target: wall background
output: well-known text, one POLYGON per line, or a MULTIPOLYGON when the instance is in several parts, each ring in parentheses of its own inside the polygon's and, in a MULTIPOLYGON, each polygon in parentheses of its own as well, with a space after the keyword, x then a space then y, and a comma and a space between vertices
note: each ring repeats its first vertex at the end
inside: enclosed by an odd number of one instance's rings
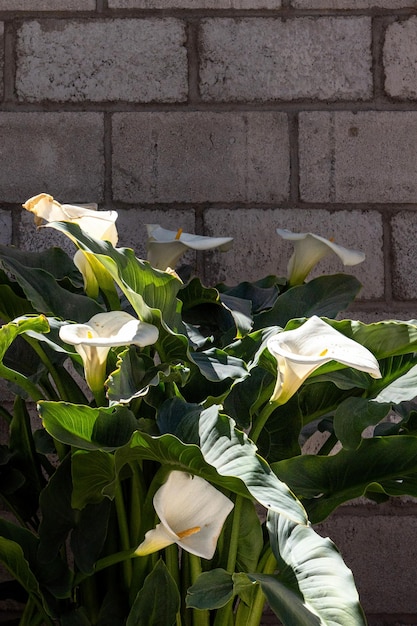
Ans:
MULTIPOLYGON (((101 208, 117 208, 120 244, 134 247, 139 255, 145 255, 145 222, 202 234, 234 236, 236 245, 230 252, 192 259, 207 281, 254 279, 270 273, 285 273, 290 247, 275 234, 276 227, 315 232, 366 252, 367 262, 351 270, 363 282, 362 296, 349 315, 368 321, 386 317, 417 318, 417 0, 0 0, 0 242, 34 249, 61 242, 58 234, 33 229, 32 217, 19 209, 22 201, 44 190, 63 202, 98 202, 101 208)), ((377 507, 361 501, 339 511, 322 527, 338 545, 353 570, 371 626, 417 624, 416 504, 405 500, 377 507)), ((322 264, 317 272, 342 270, 336 259, 322 264)))

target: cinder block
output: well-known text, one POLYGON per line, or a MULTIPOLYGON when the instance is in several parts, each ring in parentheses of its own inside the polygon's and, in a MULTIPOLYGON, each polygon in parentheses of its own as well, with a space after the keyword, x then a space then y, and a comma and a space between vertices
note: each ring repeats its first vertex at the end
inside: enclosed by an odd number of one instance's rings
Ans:
POLYGON ((33 10, 40 11, 71 11, 75 10, 86 11, 92 11, 96 9, 96 0, 0 0, 0 10, 25 11, 33 10))
POLYGON ((12 238, 12 220, 10 211, 0 210, 0 243, 6 245, 10 245, 12 238))
POLYGON ((4 97, 3 96, 3 82, 4 60, 4 23, 0 21, 0 98, 4 97))
POLYGON ((404 8, 412 8, 417 7, 417 0, 290 0, 290 4, 293 8, 304 9, 353 9, 357 10, 362 9, 372 9, 381 8, 394 10, 404 8))
POLYGON ((383 56, 385 76, 385 89, 388 95, 398 98, 405 99, 415 99, 417 96, 417 18, 414 16, 403 22, 397 22, 389 25, 386 33, 383 56))
POLYGON ((143 19, 71 21, 32 21, 23 23, 18 32, 16 78, 16 92, 20 101, 37 102, 46 100, 58 102, 100 101, 159 102, 185 101, 187 97, 187 61, 184 23, 176 19, 165 18, 161 19, 143 19))
POLYGON ((155 203, 162 202, 231 202, 235 201, 256 202, 279 202, 287 197, 289 186, 289 146, 287 117, 284 113, 258 112, 241 113, 237 112, 216 113, 212 112, 149 112, 113 114, 113 199, 127 202, 155 203))
POLYGON ((68 197, 74 202, 93 201, 98 202, 102 199, 104 176, 103 138, 103 116, 99 113, 86 113, 30 112, 26 113, 0 112, 0 134, 1 138, 0 153, 2 165, 0 172, 0 187, 2 191, 2 201, 21 203, 30 197, 44 191, 63 201, 68 197))
POLYGON ((354 112, 339 111, 337 112, 305 112, 300 114, 299 134, 300 168, 300 192, 302 200, 307 202, 366 203, 415 203, 417 195, 417 144, 415 140, 417 129, 417 111, 379 111, 354 112))
POLYGON ((329 238, 346 247, 362 250, 366 255, 366 262, 355 266, 345 267, 335 255, 323 259, 310 274, 307 280, 322 274, 337 273, 342 272, 355 275, 363 284, 361 298, 379 298, 383 296, 384 284, 382 224, 381 216, 375 211, 340 211, 332 213, 326 210, 290 209, 246 209, 224 210, 208 209, 205 214, 205 224, 208 234, 214 236, 234 236, 234 244, 231 250, 224 253, 215 252, 208 258, 205 266, 208 280, 212 282, 224 281, 230 285, 244 280, 255 280, 270 274, 287 276, 287 264, 293 249, 290 242, 283 240, 276 232, 276 228, 287 228, 295 232, 311 232, 329 238))
POLYGON ((319 100, 370 99, 372 92, 371 59, 371 23, 369 17, 303 17, 283 20, 274 18, 220 19, 203 20, 201 28, 201 43, 200 90, 203 99, 207 101, 247 101, 292 100, 304 98, 314 98, 319 100))
POLYGON ((415 540, 417 529, 417 518, 416 514, 405 515, 397 514, 394 506, 390 514, 375 514, 375 509, 371 508, 373 515, 366 516, 354 515, 334 515, 316 528, 319 533, 332 539, 339 549, 346 563, 352 570, 364 610, 366 614, 382 614, 412 615, 417 613, 417 598, 415 592, 415 582, 417 574, 417 564, 414 551, 415 540))
MULTIPOLYGON (((400 211, 393 216, 391 220, 393 260, 393 264, 392 268, 393 274, 392 286, 394 297, 399 300, 417 299, 417 252, 416 237, 417 229, 416 227, 417 215, 415 211, 400 211)), ((417 310, 413 316, 417 319, 417 310)))
POLYGON ((141 8, 164 9, 280 9, 282 4, 281 0, 108 0, 108 4, 109 8, 141 8))

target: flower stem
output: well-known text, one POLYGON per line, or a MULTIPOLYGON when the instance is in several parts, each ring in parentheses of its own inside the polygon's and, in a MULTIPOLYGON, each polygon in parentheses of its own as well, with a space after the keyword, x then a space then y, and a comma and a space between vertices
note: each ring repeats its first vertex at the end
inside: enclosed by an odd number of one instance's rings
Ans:
MULTIPOLYGON (((119 529, 121 545, 123 551, 129 550, 130 546, 130 539, 129 530, 123 496, 122 486, 121 485, 120 480, 117 480, 115 490, 115 504, 119 529)), ((127 590, 130 588, 132 577, 132 562, 128 559, 123 562, 124 583, 127 590)))
POLYGON ((250 437, 252 441, 256 443, 256 442, 260 435, 266 423, 273 411, 277 408, 278 404, 273 402, 268 402, 262 410, 258 416, 252 429, 250 433, 250 437))
MULTIPOLYGON (((198 577, 202 572, 201 561, 200 557, 194 555, 189 553, 188 555, 189 559, 191 579, 191 584, 195 583, 198 577)), ((193 626, 210 626, 209 611, 207 610, 193 609, 193 626)))

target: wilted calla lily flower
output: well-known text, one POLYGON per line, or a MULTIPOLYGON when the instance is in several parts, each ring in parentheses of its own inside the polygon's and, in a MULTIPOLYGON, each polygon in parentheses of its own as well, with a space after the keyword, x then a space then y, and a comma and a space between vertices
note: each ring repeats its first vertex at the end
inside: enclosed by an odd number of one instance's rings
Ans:
POLYGON ((82 358, 84 366, 86 381, 88 385, 93 392, 101 390, 105 379, 107 355, 111 347, 120 346, 126 346, 132 344, 142 347, 153 344, 158 340, 159 330, 153 325, 140 321, 124 311, 111 311, 94 315, 86 324, 68 324, 61 327, 59 333, 60 338, 68 344, 73 345, 82 358))
POLYGON ((169 475, 167 481, 158 489, 153 499, 154 507, 160 521, 155 528, 146 533, 144 541, 140 544, 135 553, 139 556, 150 554, 175 543, 182 548, 195 555, 209 560, 213 557, 221 530, 228 515, 234 506, 231 500, 202 478, 179 471, 172 471, 169 475))
POLYGON ((288 281, 290 285, 301 284, 312 269, 321 259, 333 253, 337 255, 345 266, 352 266, 362 262, 365 258, 365 254, 360 251, 349 249, 334 243, 330 240, 312 233, 295 233, 286 229, 277 229, 277 233, 284 239, 292 241, 294 246, 294 251, 288 263, 288 281))
POLYGON ((233 239, 229 237, 225 237, 217 238, 185 233, 180 229, 177 231, 166 230, 157 224, 146 224, 148 235, 147 247, 148 253, 147 258, 151 265, 157 269, 166 270, 168 267, 174 269, 178 261, 182 255, 187 249, 200 250, 207 250, 218 248, 222 251, 226 251, 231 247, 233 239))
POLYGON ((368 373, 374 378, 381 378, 378 362, 371 352, 365 347, 344 335, 316 316, 313 316, 297 329, 280 332, 269 339, 266 346, 277 361, 277 381, 271 400, 280 404, 285 404, 306 379, 311 374, 322 365, 333 360, 350 367, 368 373))
POLYGON ((79 206, 64 204, 62 205, 58 202, 50 195, 45 193, 41 193, 27 200, 22 207, 35 214, 35 223, 39 226, 44 219, 47 222, 64 221, 78 224, 83 231, 96 239, 110 241, 114 247, 117 244, 118 238, 117 230, 115 224, 118 215, 116 211, 97 211, 97 205, 92 204, 79 206))

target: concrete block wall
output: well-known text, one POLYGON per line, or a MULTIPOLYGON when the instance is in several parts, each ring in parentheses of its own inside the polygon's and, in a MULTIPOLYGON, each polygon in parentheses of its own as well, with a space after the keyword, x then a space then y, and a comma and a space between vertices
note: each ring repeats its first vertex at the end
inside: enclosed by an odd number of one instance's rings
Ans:
MULTIPOLYGON (((349 270, 363 282, 362 296, 350 314, 365 320, 393 317, 407 319, 417 317, 417 0, 0 0, 0 241, 34 249, 61 242, 57 233, 35 232, 30 214, 22 214, 21 202, 44 190, 63 202, 98 202, 101 209, 118 209, 120 241, 145 256, 145 222, 206 234, 234 236, 236 245, 230 251, 191 258, 207 282, 260 278, 269 273, 285 274, 290 247, 275 234, 276 227, 315 232, 367 253, 366 263, 349 270)), ((411 501, 378 507, 361 502, 352 507, 345 507, 322 526, 336 541, 354 572, 371 625, 417 624, 415 537, 416 507, 411 501)), ((341 271, 338 260, 328 259, 315 272, 341 271)))

